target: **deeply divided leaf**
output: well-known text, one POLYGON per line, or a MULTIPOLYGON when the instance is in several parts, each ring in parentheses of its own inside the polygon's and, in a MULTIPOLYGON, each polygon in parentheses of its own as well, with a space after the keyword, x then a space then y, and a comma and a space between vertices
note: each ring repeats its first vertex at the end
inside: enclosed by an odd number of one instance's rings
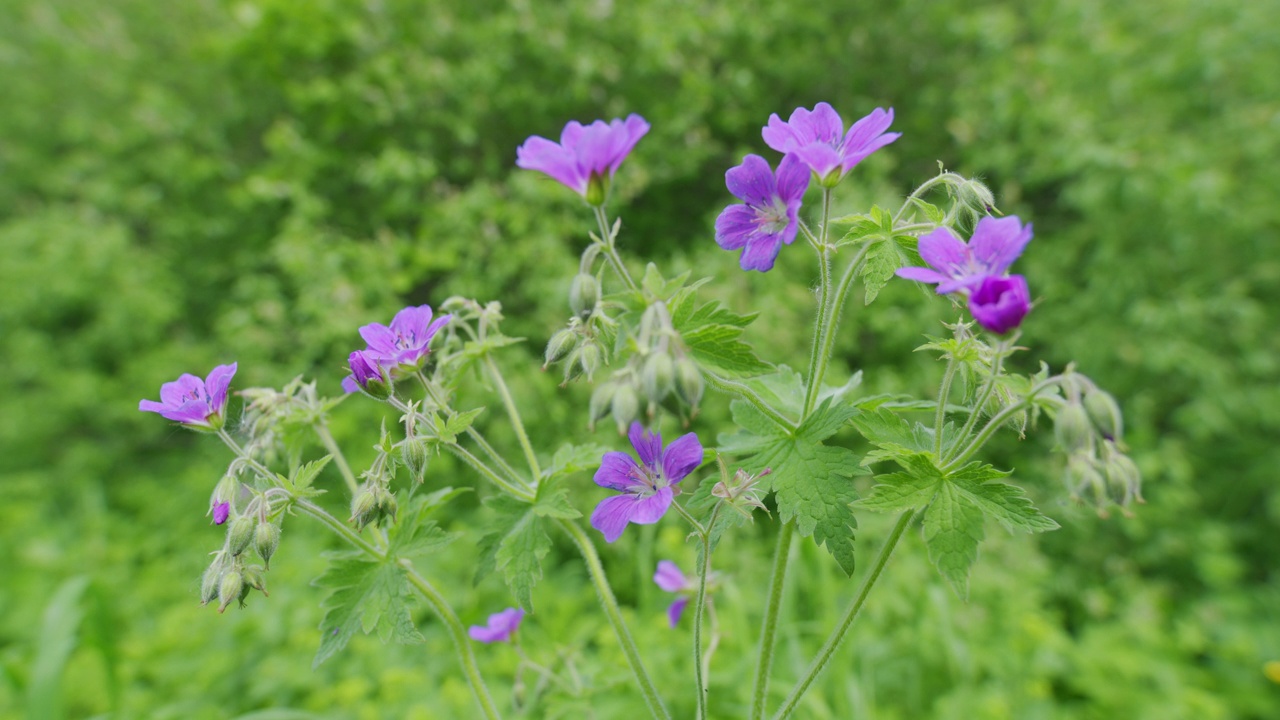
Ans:
POLYGON ((331 591, 321 604, 325 614, 320 625, 321 643, 313 662, 313 669, 344 648, 357 630, 367 634, 376 630, 383 642, 418 643, 425 641, 413 624, 409 610, 409 586, 403 570, 399 566, 387 561, 377 561, 348 553, 329 554, 330 566, 312 585, 331 591))

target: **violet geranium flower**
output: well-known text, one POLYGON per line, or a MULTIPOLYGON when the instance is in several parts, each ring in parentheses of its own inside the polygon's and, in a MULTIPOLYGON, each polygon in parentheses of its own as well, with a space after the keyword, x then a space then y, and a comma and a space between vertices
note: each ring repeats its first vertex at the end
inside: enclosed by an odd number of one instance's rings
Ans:
POLYGON ((937 294, 945 294, 959 291, 969 294, 987 278, 1004 276, 1010 266, 1020 255, 1032 236, 1032 228, 1030 224, 1024 226, 1016 216, 997 219, 986 215, 979 221, 968 244, 961 240, 947 227, 940 227, 919 239, 918 251, 930 268, 914 267, 901 268, 895 273, 900 277, 927 283, 938 283, 937 294))
POLYGON ((1002 334, 1018 327, 1030 308, 1030 296, 1025 278, 1019 274, 1006 277, 986 276, 969 295, 969 310, 978 323, 991 332, 1002 334))
POLYGON ((377 357, 369 350, 351 352, 349 356, 348 364, 351 374, 342 380, 342 387, 346 393, 354 393, 361 389, 377 398, 384 399, 390 395, 390 385, 389 378, 386 372, 380 365, 377 357))
POLYGON ((562 131, 560 144, 539 136, 531 136, 517 150, 517 167, 542 172, 578 193, 592 206, 602 205, 606 197, 608 184, 618 168, 637 143, 650 130, 650 125, 640 116, 633 113, 624 120, 615 119, 607 123, 599 119, 586 126, 576 121, 569 122, 562 131))
POLYGON ((685 608, 691 600, 687 593, 696 589, 694 583, 687 578, 675 563, 668 560, 663 560, 658 563, 653 580, 663 591, 679 594, 669 607, 667 612, 669 623, 672 628, 676 627, 685 608))
POLYGON ((143 399, 139 404, 140 411, 157 413, 168 419, 195 429, 215 430, 222 427, 230 382, 237 370, 237 363, 216 366, 204 380, 191 374, 184 374, 175 381, 162 384, 160 392, 161 402, 143 399))
POLYGON ((591 516, 591 526, 602 532, 607 542, 612 543, 620 537, 628 523, 651 524, 658 522, 672 504, 674 493, 672 488, 702 463, 703 449, 695 433, 689 433, 678 438, 663 450, 661 436, 644 430, 639 422, 632 422, 628 436, 640 459, 640 464, 627 453, 616 451, 606 453, 593 479, 598 485, 624 493, 600 502, 591 516))
POLYGON ((488 643, 509 641, 518 628, 525 614, 525 610, 518 608, 509 608, 497 613, 490 615, 487 620, 487 625, 482 626, 478 625, 471 626, 468 631, 471 638, 480 642, 488 643))
POLYGON ((776 113, 771 115, 762 132, 763 139, 771 148, 779 152, 796 155, 816 176, 824 187, 833 187, 858 163, 880 148, 893 142, 900 137, 902 133, 886 133, 894 118, 893 109, 876 108, 873 112, 857 121, 845 133, 842 119, 828 103, 820 102, 810 111, 802 107, 795 109, 787 122, 783 122, 776 113))
POLYGON ((429 352, 428 345, 441 328, 451 319, 452 315, 444 315, 432 321, 433 311, 429 305, 406 307, 396 314, 389 327, 376 323, 363 326, 359 332, 368 345, 366 352, 370 358, 385 366, 407 365, 416 368, 421 366, 429 352))
POLYGON ((781 162, 775 175, 765 158, 752 154, 746 156, 741 164, 726 171, 726 184, 731 193, 745 202, 726 207, 716 221, 716 242, 723 248, 730 250, 743 249, 739 265, 745 270, 767 271, 772 269, 782 243, 790 244, 794 241, 799 227, 798 212, 811 175, 796 155, 787 155, 781 162))

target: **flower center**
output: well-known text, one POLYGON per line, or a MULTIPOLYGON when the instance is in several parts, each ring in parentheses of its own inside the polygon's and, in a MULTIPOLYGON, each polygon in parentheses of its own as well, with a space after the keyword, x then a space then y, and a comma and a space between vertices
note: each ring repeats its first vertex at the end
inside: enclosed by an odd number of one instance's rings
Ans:
POLYGON ((789 223, 789 219, 786 205, 782 202, 781 198, 775 197, 771 205, 755 207, 756 215, 755 220, 757 231, 763 234, 774 235, 779 234, 785 230, 789 223))

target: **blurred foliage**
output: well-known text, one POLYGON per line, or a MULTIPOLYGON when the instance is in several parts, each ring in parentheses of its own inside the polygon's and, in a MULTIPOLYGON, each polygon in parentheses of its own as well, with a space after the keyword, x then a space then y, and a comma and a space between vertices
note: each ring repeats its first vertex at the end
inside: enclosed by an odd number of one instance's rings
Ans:
MULTIPOLYGON (((892 104, 903 139, 861 165, 838 197, 839 211, 890 203, 945 165, 989 182, 1003 210, 1034 222, 1037 236, 1020 265, 1039 301, 1026 329, 1023 368, 1072 361, 1122 400, 1149 502, 1133 519, 1102 519, 1063 504, 1043 439, 992 448, 1064 528, 1037 539, 996 537, 976 567, 969 603, 961 603, 929 568, 917 539, 898 554, 839 659, 803 706, 810 718, 1268 718, 1280 707, 1280 688, 1263 675, 1263 663, 1280 658, 1280 585, 1274 562, 1280 456, 1280 337, 1275 333, 1280 263, 1269 247, 1280 229, 1279 5, 1230 0, 992 2, 780 3, 407 1, 9 0, 0 18, 0 478, 0 714, 31 717, 268 718, 472 717, 472 705, 442 628, 420 612, 426 646, 382 646, 363 636, 316 672, 319 552, 332 543, 318 528, 291 522, 273 568, 271 598, 221 617, 196 605, 198 575, 221 534, 200 518, 224 460, 217 447, 134 409, 176 374, 239 360, 236 387, 282 384, 304 371, 333 394, 359 324, 388 321, 397 308, 460 294, 504 303, 510 333, 530 340, 507 355, 519 399, 543 409, 534 440, 550 452, 581 419, 587 391, 533 371, 541 345, 566 314, 563 298, 590 220, 573 193, 513 166, 515 147, 529 134, 556 136, 564 122, 642 113, 654 126, 620 174, 612 206, 625 217, 620 243, 630 256, 707 274, 731 308, 763 311, 751 334, 773 360, 804 366, 814 269, 805 252, 786 252, 769 276, 746 275, 710 241, 712 220, 726 201, 722 171, 763 146, 758 133, 770 113, 827 100, 848 118, 892 104)), ((562 717, 622 717, 638 707, 620 653, 564 540, 558 537, 525 642, 542 662, 572 664, 583 685, 553 695, 562 717)), ((871 391, 928 392, 940 369, 910 351, 949 311, 905 283, 890 283, 873 313, 847 312, 833 380, 861 367, 871 391)), ((648 579, 658 558, 693 558, 674 523, 604 553, 649 665, 679 716, 688 716, 688 629, 666 630, 662 596, 648 579)), ((728 540, 716 558, 729 579, 717 603, 723 636, 711 687, 721 717, 742 716, 773 526, 763 523, 728 540)), ((806 542, 795 553, 774 694, 800 673, 853 588, 824 553, 806 542)), ((428 569, 469 623, 511 602, 497 579, 470 586, 472 555, 461 542, 428 569)), ((334 417, 339 438, 368 454, 378 413, 352 401, 334 417)), ((517 660, 503 646, 477 649, 495 690, 506 686, 517 660)), ((474 536, 480 510, 473 497, 446 524, 474 536)), ((874 547, 887 528, 866 518, 858 548, 874 547)), ((701 430, 727 419, 723 401, 711 398, 701 430)), ((441 461, 440 485, 472 482, 441 461)), ((582 477, 577 506, 593 504, 582 477)))

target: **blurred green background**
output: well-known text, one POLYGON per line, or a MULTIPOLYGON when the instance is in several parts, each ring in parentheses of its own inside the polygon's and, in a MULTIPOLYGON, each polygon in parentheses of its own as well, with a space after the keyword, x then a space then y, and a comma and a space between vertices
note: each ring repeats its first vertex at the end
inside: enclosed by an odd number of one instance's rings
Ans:
MULTIPOLYGON (((586 440, 583 387, 560 390, 533 366, 548 335, 565 317, 564 294, 590 219, 572 192, 514 166, 515 147, 532 133, 555 137, 566 120, 643 114, 654 126, 623 168, 614 197, 627 256, 716 277, 713 291, 737 309, 763 311, 751 334, 768 359, 801 365, 807 352, 813 259, 793 248, 770 275, 745 274, 712 242, 712 220, 729 199, 721 174, 748 152, 767 154, 758 131, 770 115, 828 100, 848 119, 891 105, 904 138, 861 165, 839 192, 838 211, 892 203, 945 165, 989 182, 1002 209, 1035 223, 1036 238, 1020 264, 1039 302, 1026 327, 1019 369, 1071 361, 1122 400, 1148 503, 1131 519, 1105 519, 1065 503, 1046 434, 998 443, 987 458, 1005 464, 1063 529, 1031 540, 991 530, 966 605, 928 567, 917 535, 900 550, 845 648, 802 709, 803 718, 1280 718, 1280 685, 1263 668, 1280 657, 1279 338, 1280 263, 1272 250, 1280 225, 1280 4, 1240 0, 804 2, 545 2, 8 0, 0 5, 0 717, 37 718, 470 718, 474 709, 441 626, 419 611, 426 646, 387 646, 364 636, 316 672, 319 553, 333 542, 317 525, 291 521, 271 574, 272 596, 222 616, 197 604, 198 577, 222 535, 202 515, 228 457, 216 444, 135 409, 177 374, 239 360, 235 386, 280 385, 305 372, 334 394, 359 324, 388 321, 397 308, 460 294, 504 303, 510 333, 530 340, 504 357, 521 399, 540 407, 534 440, 549 451, 566 439, 586 440)), ((572 551, 558 537, 524 642, 541 662, 573 664, 582 687, 556 692, 539 713, 563 717, 633 717, 640 702, 572 551)), ((862 367, 869 391, 931 392, 941 372, 934 361, 909 351, 946 316, 946 304, 893 282, 869 312, 847 312, 833 379, 862 367)), ((602 552, 649 664, 679 718, 692 716, 687 627, 666 629, 663 596, 649 580, 656 559, 693 560, 677 523, 667 523, 602 552)), ((717 603, 723 635, 710 686, 719 718, 744 714, 773 524, 762 521, 725 544, 716 559, 729 580, 717 603)), ((854 587, 808 540, 794 555, 774 690, 775 702, 801 672, 854 587)), ((426 570, 470 624, 511 603, 497 577, 471 587, 474 530, 426 570)), ((357 400, 335 411, 335 431, 359 460, 376 438, 377 410, 357 400)), ((476 648, 502 703, 517 661, 508 646, 476 648)), ((467 533, 478 507, 472 493, 442 521, 467 533)), ((714 433, 726 416, 723 397, 710 398, 700 430, 714 433)), ((864 558, 888 529, 874 516, 860 530, 864 558)), ((429 483, 471 485, 473 478, 441 462, 429 483)), ((580 510, 598 500, 581 477, 580 510)), ((494 404, 478 387, 473 404, 494 404)))

